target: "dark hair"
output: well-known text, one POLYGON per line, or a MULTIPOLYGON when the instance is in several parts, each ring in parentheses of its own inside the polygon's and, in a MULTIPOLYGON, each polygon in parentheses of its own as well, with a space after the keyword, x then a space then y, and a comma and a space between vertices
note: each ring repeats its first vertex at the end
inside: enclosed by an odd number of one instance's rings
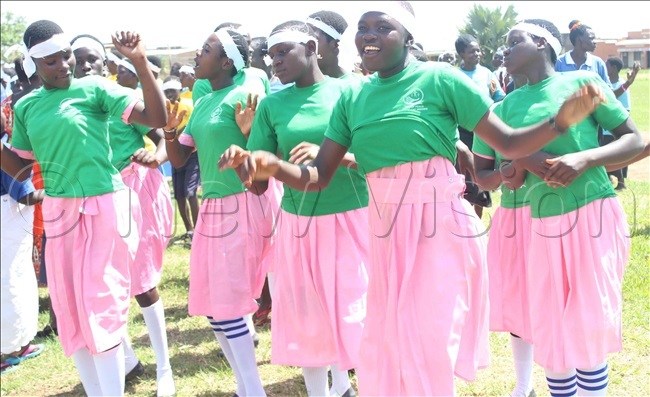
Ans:
POLYGON ((147 55, 147 60, 156 66, 160 68, 162 68, 162 62, 160 58, 154 55, 147 55))
POLYGON ((469 34, 461 34, 457 39, 455 42, 455 48, 458 54, 459 54, 463 53, 470 43, 474 42, 478 43, 478 40, 473 36, 469 34))
POLYGON ((25 83, 29 80, 24 70, 21 57, 16 57, 14 60, 14 69, 16 73, 18 79, 21 83, 25 83))
POLYGON ((124 55, 119 52, 119 51, 115 49, 111 49, 110 52, 114 55, 120 59, 124 59, 124 55))
MULTIPOLYGON (((342 35, 345 31, 347 29, 348 25, 344 18, 339 14, 335 12, 331 11, 324 11, 319 11, 309 15, 310 18, 319 20, 329 26, 342 35)), ((326 33, 328 43, 329 42, 334 39, 326 33)))
POLYGON ((429 60, 425 52, 414 46, 410 46, 409 49, 410 54, 414 56, 418 61, 424 62, 428 62, 429 60))
POLYGON ((180 78, 177 76, 173 75, 169 75, 169 76, 165 78, 163 82, 173 81, 177 81, 180 82, 180 78))
POLYGON ((267 50, 267 47, 268 41, 267 37, 261 36, 259 37, 255 37, 251 39, 251 41, 250 46, 253 48, 258 47, 263 51, 267 50))
POLYGON ((23 36, 23 40, 28 49, 30 49, 35 45, 48 40, 55 35, 63 32, 62 28, 57 24, 48 20, 41 20, 34 22, 28 26, 23 36))
MULTIPOLYGON (((237 48, 243 59, 246 67, 248 67, 250 63, 249 45, 246 37, 240 33, 234 30, 226 29, 226 32, 229 34, 237 48)), ((222 44, 221 57, 228 57, 222 44)), ((238 72, 238 71, 234 66, 232 70, 231 76, 235 76, 238 72)))
POLYGON ((72 39, 70 42, 71 45, 73 45, 75 41, 76 41, 81 38, 88 38, 93 40, 100 44, 104 52, 104 54, 100 54, 105 56, 106 54, 106 50, 104 45, 100 40, 93 36, 89 34, 80 34, 72 39))
POLYGON ((272 31, 269 37, 278 32, 283 31, 298 31, 306 34, 314 38, 314 41, 317 41, 316 36, 314 30, 307 24, 303 21, 291 20, 276 26, 272 31))
POLYGON ((170 75, 180 77, 180 73, 179 70, 182 66, 183 65, 179 62, 175 62, 171 65, 170 70, 170 75))
POLYGON ((234 30, 239 29, 242 25, 242 24, 234 22, 225 22, 220 24, 214 29, 214 33, 215 32, 221 29, 230 29, 234 30))
MULTIPOLYGON (((561 35, 557 27, 551 22, 547 20, 541 19, 525 19, 523 22, 539 26, 543 28, 549 32, 561 43, 561 35)), ((556 54, 552 47, 549 46, 551 57, 551 62, 554 66, 556 62, 558 54, 556 54)), ((537 38, 537 36, 531 35, 532 37, 537 38)))
POLYGON ((606 63, 608 63, 615 67, 619 73, 622 68, 623 68, 623 63, 620 57, 612 56, 606 60, 606 63))
POLYGON ((587 34, 587 30, 592 28, 590 26, 583 24, 578 20, 572 20, 569 24, 570 33, 569 34, 570 41, 574 46, 576 40, 580 37, 587 34))

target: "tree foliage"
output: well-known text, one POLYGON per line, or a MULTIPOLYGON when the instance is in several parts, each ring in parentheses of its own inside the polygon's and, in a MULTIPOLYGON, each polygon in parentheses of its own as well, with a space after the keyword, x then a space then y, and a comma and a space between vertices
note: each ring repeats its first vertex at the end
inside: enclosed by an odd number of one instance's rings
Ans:
POLYGON ((17 16, 10 12, 2 12, 1 15, 2 22, 1 23, 1 54, 3 62, 11 62, 20 52, 12 50, 5 57, 5 53, 13 46, 22 44, 22 38, 27 26, 25 17, 17 16))
POLYGON ((493 71, 492 60, 493 55, 500 46, 505 44, 505 36, 508 32, 516 23, 517 13, 514 9, 514 5, 509 5, 503 14, 500 6, 492 10, 475 3, 467 17, 463 28, 459 30, 459 34, 469 34, 477 38, 483 54, 481 58, 481 64, 493 71))

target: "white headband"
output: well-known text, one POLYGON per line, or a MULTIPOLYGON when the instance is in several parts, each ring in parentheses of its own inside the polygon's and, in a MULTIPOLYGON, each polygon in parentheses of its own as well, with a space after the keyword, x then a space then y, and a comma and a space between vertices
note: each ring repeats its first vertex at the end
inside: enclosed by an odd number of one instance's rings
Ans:
POLYGON ((185 73, 194 75, 195 73, 194 68, 190 67, 192 66, 184 65, 179 69, 179 73, 185 73))
POLYGON ((119 66, 122 66, 130 71, 137 76, 138 75, 133 64, 124 60, 120 60, 118 63, 119 66))
POLYGON ((148 61, 148 64, 153 73, 160 73, 161 69, 161 68, 152 63, 153 62, 148 61))
POLYGON ((314 26, 322 31, 331 37, 336 40, 340 40, 341 36, 341 34, 332 27, 328 25, 319 19, 315 19, 310 17, 305 22, 314 26))
POLYGON ((119 65, 121 59, 114 54, 110 51, 106 53, 106 59, 111 61, 114 63, 119 65))
POLYGON ((551 47, 554 51, 556 56, 558 56, 562 50, 562 46, 559 40, 555 37, 546 29, 538 25, 533 24, 529 23, 522 22, 516 24, 508 33, 514 30, 518 30, 523 31, 536 36, 545 38, 547 42, 551 47))
POLYGON ((176 80, 169 80, 171 81, 164 82, 162 86, 162 89, 163 91, 172 89, 175 90, 181 90, 182 88, 181 82, 176 80))
POLYGON ((32 58, 42 58, 64 50, 70 47, 70 41, 64 33, 63 33, 53 35, 50 39, 35 45, 29 49, 23 44, 21 51, 24 55, 23 64, 23 68, 28 78, 29 78, 36 72, 36 66, 32 58))
POLYGON ((363 14, 370 12, 379 12, 387 15, 398 22, 415 38, 417 33, 417 24, 414 15, 409 12, 396 2, 392 1, 383 1, 374 3, 373 7, 367 7, 363 14))
MULTIPOLYGON (((313 41, 317 44, 318 43, 317 39, 311 36, 306 33, 294 30, 286 30, 276 33, 272 34, 268 39, 267 46, 269 50, 274 46, 281 43, 288 42, 292 42, 305 44, 309 41, 313 41)), ((316 48, 316 54, 318 51, 316 48)))
POLYGON ((227 29, 219 29, 216 33, 217 37, 220 41, 223 47, 227 57, 232 60, 235 68, 238 71, 245 67, 245 62, 242 56, 229 33, 228 33, 227 29))
POLYGON ((86 37, 82 37, 72 42, 72 50, 74 51, 80 48, 88 48, 96 51, 104 58, 106 58, 106 52, 104 47, 97 41, 93 39, 86 37))

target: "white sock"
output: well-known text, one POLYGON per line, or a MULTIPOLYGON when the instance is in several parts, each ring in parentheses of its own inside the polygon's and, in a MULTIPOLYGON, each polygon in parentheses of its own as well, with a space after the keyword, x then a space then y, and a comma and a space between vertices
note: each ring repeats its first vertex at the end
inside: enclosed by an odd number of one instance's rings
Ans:
POLYGON ((158 372, 165 371, 170 369, 170 363, 167 338, 163 304, 160 298, 153 305, 141 308, 144 320, 148 330, 151 344, 155 354, 158 372))
POLYGON ((511 348, 512 348, 517 384, 511 394, 512 397, 527 397, 532 389, 533 352, 533 345, 518 337, 511 335, 511 348))
POLYGON ((229 344, 245 385, 246 392, 246 396, 266 396, 259 374, 258 370, 253 341, 247 325, 243 318, 233 320, 219 321, 215 322, 221 329, 226 337, 229 344))
POLYGON ((73 359, 77 368, 81 381, 87 396, 92 397, 97 396, 101 396, 102 392, 97 373, 93 357, 90 354, 88 349, 84 348, 79 348, 73 355, 73 359))
POLYGON ((123 339, 122 343, 124 351, 125 363, 125 374, 127 374, 135 368, 139 361, 132 347, 128 333, 123 339))
POLYGON ((342 371, 340 370, 338 365, 334 364, 330 367, 332 379, 332 387, 330 390, 330 396, 340 396, 344 394, 351 386, 348 370, 342 371))
POLYGON ((577 369, 577 376, 578 396, 606 396, 608 384, 608 366, 606 362, 589 369, 577 369))
POLYGON ((308 396, 313 397, 329 397, 328 382, 328 367, 302 367, 303 375, 308 396))
POLYGON ((124 351, 121 343, 116 347, 92 356, 95 364, 103 396, 110 396, 112 397, 124 395, 125 382, 124 351))
POLYGON ((252 315, 254 314, 250 313, 252 314, 248 314, 243 317, 245 321, 251 335, 251 336, 256 334, 256 330, 254 324, 252 320, 252 315))
POLYGON ((246 390, 244 381, 238 367, 231 348, 227 338, 221 329, 213 318, 208 316, 208 319, 213 329, 216 338, 235 376, 237 385, 237 389, 236 394, 240 397, 246 396, 246 390))
POLYGON ((545 369, 546 378, 551 397, 566 397, 575 396, 577 391, 576 372, 574 368, 563 373, 556 373, 549 370, 545 369))

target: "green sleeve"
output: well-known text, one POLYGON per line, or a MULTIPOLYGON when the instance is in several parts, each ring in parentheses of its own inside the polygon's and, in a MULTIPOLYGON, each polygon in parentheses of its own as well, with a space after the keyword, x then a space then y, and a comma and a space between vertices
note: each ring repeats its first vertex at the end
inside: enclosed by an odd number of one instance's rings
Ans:
POLYGON ((346 105, 347 101, 345 92, 341 96, 336 103, 331 114, 329 124, 324 136, 346 147, 351 147, 351 132, 348 124, 347 109, 346 105))
POLYGON ((487 94, 482 93, 473 81, 463 73, 455 68, 451 67, 441 69, 441 73, 438 77, 444 100, 448 110, 460 126, 472 132, 478 123, 489 109, 493 102, 487 94))
POLYGON ((248 150, 264 150, 276 154, 278 149, 277 136, 270 118, 271 114, 268 104, 269 104, 268 97, 265 97, 259 104, 253 123, 251 132, 248 140, 247 147, 248 150))

